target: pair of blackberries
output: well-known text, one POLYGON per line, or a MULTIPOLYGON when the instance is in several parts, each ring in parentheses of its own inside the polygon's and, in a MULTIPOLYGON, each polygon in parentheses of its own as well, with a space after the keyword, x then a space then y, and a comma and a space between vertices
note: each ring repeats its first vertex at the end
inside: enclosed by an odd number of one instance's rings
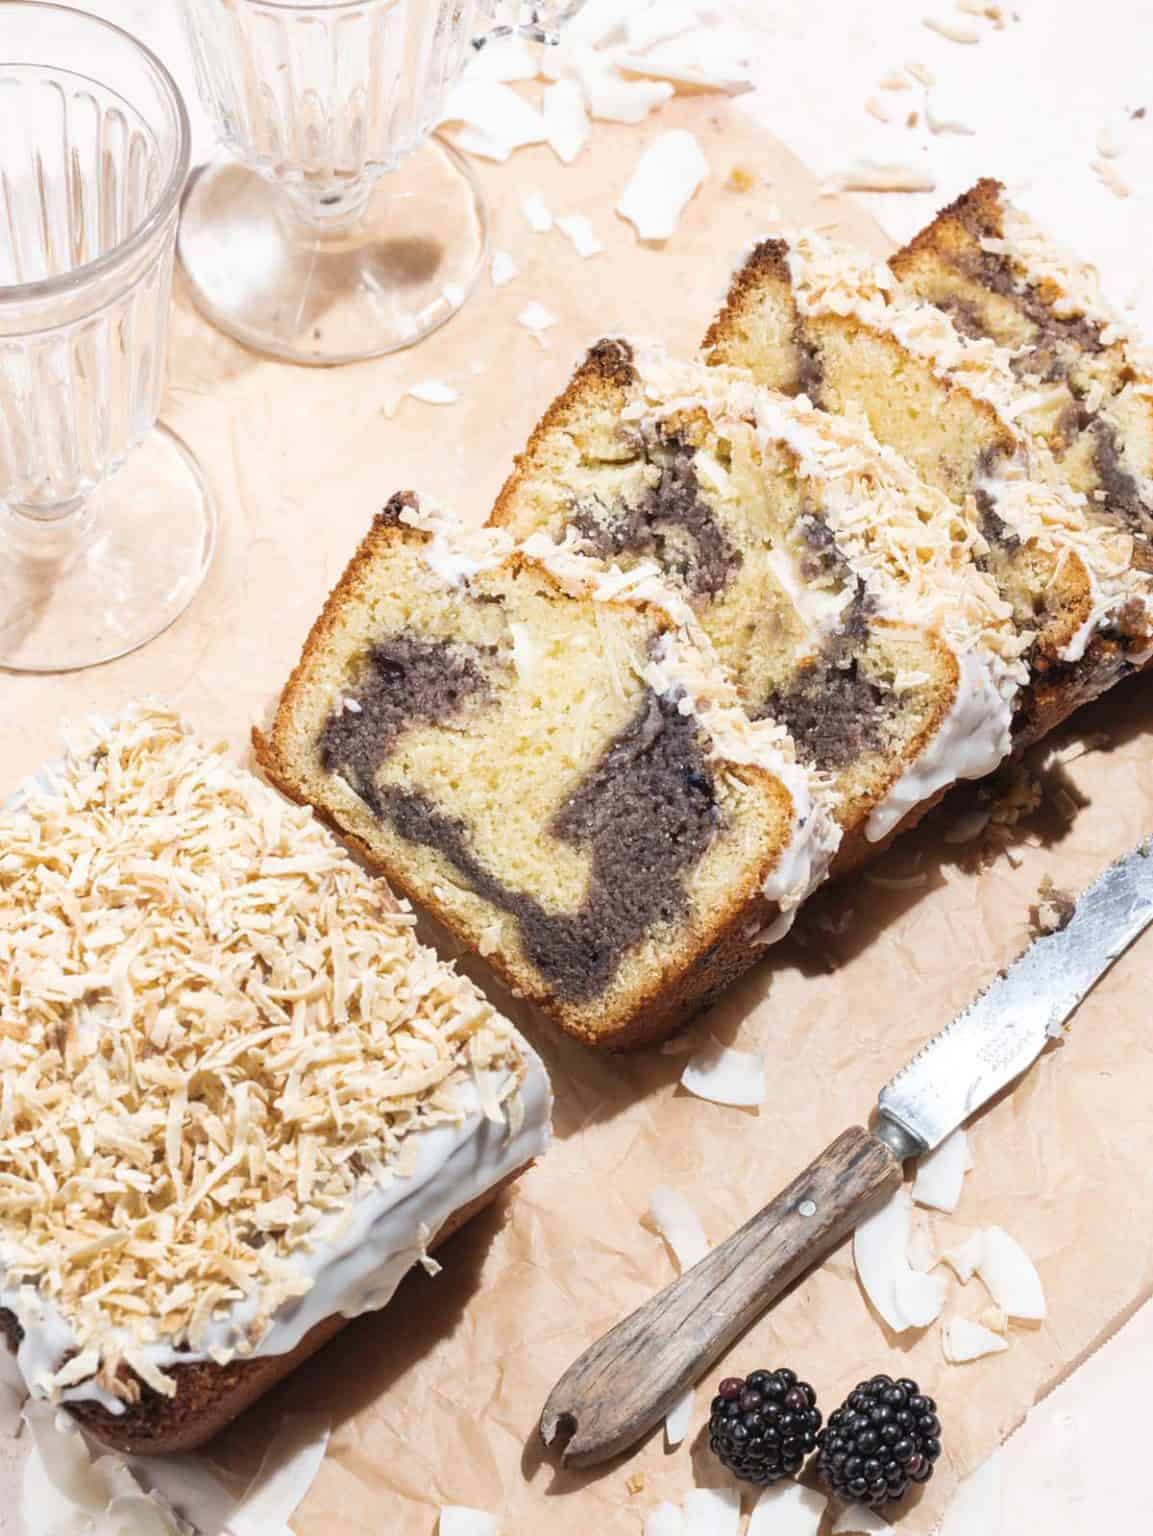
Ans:
POLYGON ((927 1482, 942 1449, 935 1400, 921 1393, 916 1381, 906 1378, 897 1380, 882 1374, 860 1383, 831 1417, 824 1429, 813 1388, 788 1368, 753 1371, 748 1377, 723 1379, 713 1400, 709 1426, 711 1447, 722 1463, 738 1477, 763 1486, 797 1473, 808 1455, 817 1449, 817 1468, 832 1492, 842 1500, 876 1507, 899 1500, 911 1484, 927 1482))

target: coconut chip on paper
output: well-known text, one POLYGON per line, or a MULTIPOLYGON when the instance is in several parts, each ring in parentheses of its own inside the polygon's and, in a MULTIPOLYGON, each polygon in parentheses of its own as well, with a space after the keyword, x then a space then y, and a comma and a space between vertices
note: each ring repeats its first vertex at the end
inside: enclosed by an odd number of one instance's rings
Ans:
POLYGON ((942 1351, 946 1360, 952 1364, 967 1363, 1006 1350, 1009 1346, 1006 1338, 975 1321, 959 1316, 947 1320, 941 1330, 942 1351))
POLYGON ((409 396, 423 403, 435 405, 447 405, 455 403, 459 398, 459 392, 452 386, 442 380, 434 378, 426 378, 410 386, 406 392, 409 396))
POLYGON ((697 1262, 709 1251, 709 1244, 696 1213, 681 1193, 668 1185, 659 1185, 652 1190, 649 1197, 648 1224, 655 1229, 671 1250, 682 1273, 697 1262))
POLYGON ((500 1522, 498 1517, 488 1512, 464 1506, 443 1506, 440 1511, 436 1536, 500 1536, 500 1522))
POLYGON ((696 1488, 692 1490, 683 1499, 684 1521, 684 1536, 737 1536, 740 1522, 741 1502, 739 1490, 730 1486, 696 1488))
POLYGON ((616 211, 635 227, 639 239, 659 241, 669 239, 675 232, 682 213, 708 175, 709 167, 695 136, 687 130, 673 130, 658 137, 644 150, 616 206, 616 211))
POLYGON ((553 216, 541 192, 535 190, 522 197, 520 204, 521 212, 532 230, 536 233, 547 233, 553 228, 553 216))
POLYGON ((865 1294, 885 1323, 897 1334, 928 1326, 940 1313, 944 1301, 946 1285, 942 1277, 916 1271, 911 1266, 908 1258, 913 1214, 912 1198, 907 1187, 901 1186, 888 1201, 858 1224, 853 1236, 853 1255, 858 1277, 865 1294))
POLYGON ((691 1387, 685 1390, 668 1411, 665 1417, 665 1441, 668 1449, 672 1450, 685 1440, 690 1430, 695 1400, 695 1388, 691 1387))
POLYGON ((884 1536, 892 1530, 891 1524, 878 1512, 866 1506, 858 1505, 850 1505, 842 1510, 832 1527, 831 1536, 884 1536))
POLYGON ((818 1536, 828 1502, 823 1495, 801 1484, 789 1481, 767 1488, 760 1495, 754 1507, 744 1536, 818 1536))
POLYGON ((682 1072, 680 1080, 683 1087, 696 1096, 720 1104, 736 1107, 757 1107, 765 1101, 766 1091, 763 1058, 756 1054, 733 1049, 710 1037, 708 1042, 692 1056, 682 1072))
POLYGON ((911 1195, 915 1202, 948 1213, 955 1211, 960 1199, 964 1177, 970 1166, 968 1141, 964 1129, 960 1128, 949 1136, 935 1149, 919 1159, 911 1195))
POLYGON ((547 142, 559 159, 567 165, 575 161, 587 143, 591 132, 584 94, 578 82, 570 79, 562 79, 551 84, 543 91, 542 112, 547 131, 547 142))
POLYGON ((501 249, 493 250, 490 272, 492 285, 497 288, 505 286, 516 278, 520 273, 520 269, 514 259, 508 252, 501 249))
POLYGON ((589 258, 603 252, 604 246, 597 235, 589 217, 579 214, 555 216, 555 225, 568 239, 577 253, 583 258, 589 258))
POLYGON ((1047 1313, 1043 1285, 1035 1266, 1021 1245, 999 1226, 984 1228, 981 1254, 976 1266, 976 1272, 997 1305, 1012 1319, 1027 1321, 1042 1321, 1047 1313))

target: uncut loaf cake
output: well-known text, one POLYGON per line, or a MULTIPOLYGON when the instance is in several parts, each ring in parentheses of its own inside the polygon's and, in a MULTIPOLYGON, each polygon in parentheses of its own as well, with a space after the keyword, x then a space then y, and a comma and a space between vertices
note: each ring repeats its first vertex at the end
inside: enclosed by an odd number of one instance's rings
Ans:
POLYGON ((899 457, 880 448, 863 426, 754 386, 745 373, 673 361, 658 347, 613 340, 598 344, 541 421, 499 497, 492 519, 534 550, 558 547, 625 568, 655 560, 707 632, 750 717, 774 720, 788 728, 802 761, 831 781, 845 838, 836 865, 846 869, 956 780, 992 772, 1008 751, 1014 700, 1027 675, 1019 657, 1028 642, 1017 632, 1009 606, 972 558, 975 531, 942 493, 921 484, 899 457))
POLYGON ((0 1328, 32 1393, 64 1405, 96 1439, 124 1453, 164 1453, 197 1447, 357 1315, 384 1306, 407 1271, 546 1148, 551 1094, 539 1059, 474 987, 414 940, 413 920, 312 816, 193 738, 168 711, 138 704, 113 723, 72 731, 65 756, 0 813, 0 1328))
POLYGON ((624 1048, 660 1038, 705 1004, 754 959, 824 872, 840 838, 822 778, 799 763, 783 727, 750 723, 688 614, 648 568, 613 576, 573 557, 529 559, 500 530, 466 530, 397 496, 370 530, 314 627, 258 755, 267 773, 290 794, 313 804, 397 884, 483 956, 506 982, 588 1043, 624 1048))
POLYGON ((889 268, 867 256, 804 233, 789 241, 767 240, 753 250, 704 342, 705 357, 714 364, 746 368, 762 383, 865 418, 878 438, 904 455, 923 478, 949 495, 980 528, 975 557, 995 578, 1021 629, 1034 633, 1028 656, 1032 679, 1019 698, 1015 735, 1018 745, 1045 734, 1075 707, 1145 663, 1153 646, 1150 581, 1132 525, 1115 516, 1058 455, 1042 428, 1053 405, 1051 394, 999 343, 959 332, 950 316, 895 280, 889 268))

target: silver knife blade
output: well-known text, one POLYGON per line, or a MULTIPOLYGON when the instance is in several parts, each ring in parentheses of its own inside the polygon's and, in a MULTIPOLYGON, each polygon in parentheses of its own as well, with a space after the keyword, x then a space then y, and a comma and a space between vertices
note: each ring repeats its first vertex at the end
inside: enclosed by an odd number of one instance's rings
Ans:
POLYGON ((1078 898, 1073 916, 1060 930, 1039 936, 985 991, 924 1047, 882 1090, 878 1103, 882 1118, 895 1124, 928 1152, 1033 1063, 1055 1031, 1072 1013, 1095 983, 1153 920, 1153 841, 1152 837, 1106 869, 1078 898))

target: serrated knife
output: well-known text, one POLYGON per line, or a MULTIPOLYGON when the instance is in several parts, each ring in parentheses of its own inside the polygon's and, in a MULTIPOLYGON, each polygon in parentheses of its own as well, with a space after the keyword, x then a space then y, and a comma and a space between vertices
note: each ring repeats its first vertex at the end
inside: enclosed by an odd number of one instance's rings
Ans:
POLYGON ((903 1161, 929 1152, 1032 1064, 1099 978, 1153 920, 1153 838, 1108 868, 1081 896, 1066 926, 1036 938, 1014 963, 882 1088, 872 1130, 854 1126, 841 1134, 767 1206, 716 1248, 588 1348, 558 1381, 541 1413, 540 1432, 545 1445, 562 1442, 565 1462, 579 1467, 596 1464, 622 1452, 661 1422, 672 1405, 791 1283, 826 1254, 903 1179, 903 1161))

